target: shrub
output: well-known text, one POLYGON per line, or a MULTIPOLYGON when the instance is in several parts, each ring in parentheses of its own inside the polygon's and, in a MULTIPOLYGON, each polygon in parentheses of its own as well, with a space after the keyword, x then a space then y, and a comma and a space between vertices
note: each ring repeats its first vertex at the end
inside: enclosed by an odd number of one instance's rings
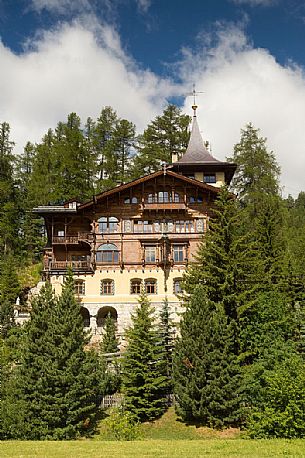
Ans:
POLYGON ((104 422, 110 434, 109 439, 114 438, 112 439, 123 441, 131 441, 139 438, 140 436, 139 425, 134 416, 129 412, 123 409, 125 408, 121 406, 119 407, 115 407, 109 410, 109 415, 104 422))
POLYGON ((285 360, 275 365, 274 369, 265 372, 264 381, 264 387, 262 387, 260 402, 251 409, 248 421, 248 429, 250 437, 259 438, 277 437, 286 438, 300 438, 305 437, 305 365, 302 359, 298 355, 293 355, 285 360))

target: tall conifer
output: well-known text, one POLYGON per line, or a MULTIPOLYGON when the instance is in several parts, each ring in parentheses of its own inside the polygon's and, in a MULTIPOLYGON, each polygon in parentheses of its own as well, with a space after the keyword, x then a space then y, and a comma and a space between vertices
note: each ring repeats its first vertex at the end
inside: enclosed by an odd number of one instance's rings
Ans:
POLYGON ((240 371, 236 356, 234 352, 235 338, 234 322, 229 323, 222 304, 215 304, 208 300, 204 287, 199 285, 192 295, 181 321, 181 336, 177 341, 174 354, 174 391, 177 403, 175 408, 184 421, 199 423, 212 427, 221 427, 237 425, 241 419, 240 375, 240 371))
POLYGON ((70 439, 90 433, 94 429, 100 396, 99 389, 99 368, 97 355, 84 350, 84 346, 88 341, 88 337, 84 331, 78 303, 74 297, 73 280, 69 273, 61 295, 58 299, 54 298, 51 286, 47 285, 34 302, 30 320, 27 326, 24 349, 17 375, 19 398, 23 405, 23 420, 18 437, 29 439, 70 439))
POLYGON ((166 409, 167 404, 168 382, 168 378, 166 372, 166 362, 164 349, 160 341, 160 337, 155 323, 154 312, 146 295, 142 292, 139 299, 139 305, 135 313, 132 317, 132 325, 127 332, 127 347, 122 360, 123 378, 123 390, 125 397, 125 403, 127 410, 131 412, 138 420, 143 421, 152 420, 162 415, 166 409))

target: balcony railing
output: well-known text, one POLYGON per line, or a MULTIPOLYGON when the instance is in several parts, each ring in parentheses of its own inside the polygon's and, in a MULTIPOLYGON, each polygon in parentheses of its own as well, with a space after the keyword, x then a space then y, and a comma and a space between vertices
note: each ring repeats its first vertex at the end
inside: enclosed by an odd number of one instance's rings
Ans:
POLYGON ((88 232, 77 232, 79 233, 75 235, 57 236, 53 236, 52 241, 53 244, 77 244, 82 241, 89 241, 89 242, 93 241, 93 239, 94 235, 92 233, 88 232))
POLYGON ((65 269, 70 268, 73 270, 87 271, 91 271, 92 267, 89 261, 51 261, 49 265, 50 270, 67 270, 65 269))

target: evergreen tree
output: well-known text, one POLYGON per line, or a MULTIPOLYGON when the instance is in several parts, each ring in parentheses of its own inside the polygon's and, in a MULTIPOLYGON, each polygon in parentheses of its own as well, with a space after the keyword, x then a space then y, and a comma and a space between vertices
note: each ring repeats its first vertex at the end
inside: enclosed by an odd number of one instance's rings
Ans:
POLYGON ((188 129, 191 119, 188 115, 184 115, 179 107, 169 104, 164 110, 162 116, 157 116, 148 126, 142 135, 137 138, 139 142, 138 147, 139 153, 134 160, 133 175, 135 179, 143 175, 157 171, 160 167, 162 162, 171 163, 173 153, 180 155, 184 153, 187 147, 190 135, 188 129))
POLYGON ((119 344, 118 339, 116 336, 116 325, 114 319, 112 318, 110 313, 109 313, 106 318, 104 327, 104 331, 101 344, 101 352, 104 353, 117 353, 119 350, 119 344))
POLYGON ((259 136, 259 129, 255 129, 253 125, 249 123, 246 128, 241 130, 241 141, 234 146, 234 154, 228 160, 237 164, 237 170, 232 181, 232 189, 245 204, 252 205, 254 214, 260 205, 260 200, 263 195, 271 196, 278 195, 279 189, 279 178, 280 170, 273 152, 268 152, 266 145, 267 139, 259 136))
POLYGON ((0 268, 0 329, 2 337, 6 337, 9 331, 14 325, 14 306, 17 298, 20 292, 20 286, 17 274, 15 268, 15 258, 11 255, 5 258, 1 263, 0 268))
POLYGON ((160 315, 159 329, 161 340, 161 344, 165 351, 166 371, 169 383, 169 394, 172 394, 172 357, 174 346, 174 326, 172 321, 167 296, 163 302, 163 304, 160 315))
POLYGON ((167 404, 168 382, 165 354, 164 348, 161 346, 160 338, 153 315, 153 310, 144 292, 142 292, 139 299, 139 305, 135 313, 132 317, 132 325, 126 333, 127 339, 127 347, 122 360, 122 364, 123 374, 122 375, 126 409, 132 413, 138 420, 143 421, 152 420, 162 415, 166 409, 167 404))
POLYGON ((21 415, 23 416, 19 431, 14 431, 13 436, 19 438, 34 439, 69 439, 88 434, 94 429, 100 396, 99 388, 100 384, 100 378, 97 355, 83 349, 88 340, 88 336, 84 332, 79 306, 74 297, 73 277, 69 274, 60 297, 56 299, 53 294, 51 286, 47 284, 33 303, 31 319, 27 325, 24 348, 17 374, 16 392, 17 398, 22 405, 21 415))
POLYGON ((104 327, 104 331, 100 347, 101 355, 101 364, 103 368, 103 372, 105 373, 104 388, 105 394, 112 394, 118 392, 120 388, 121 384, 121 370, 119 362, 118 357, 113 355, 113 357, 107 354, 115 353, 119 353, 119 342, 116 336, 116 325, 114 320, 109 312, 106 318, 104 327))
POLYGON ((0 256, 8 254, 11 251, 18 247, 18 233, 19 211, 17 203, 17 198, 14 179, 14 157, 12 152, 14 147, 14 142, 10 140, 10 127, 8 123, 4 122, 0 124, 0 256))
POLYGON ((241 421, 240 370, 234 350, 235 333, 232 322, 228 325, 228 318, 221 303, 215 305, 209 301, 203 286, 198 286, 192 295, 187 305, 181 321, 181 336, 177 341, 174 354, 174 391, 177 402, 176 407, 177 412, 184 421, 198 423, 217 428, 236 425, 241 421))
POLYGON ((193 292, 199 284, 205 285, 208 299, 215 303, 223 303, 227 315, 233 320, 237 320, 240 314, 253 304, 255 293, 261 282, 261 268, 255 244, 244 231, 243 224, 243 214, 235 200, 228 192, 226 188, 222 188, 213 210, 213 216, 209 222, 209 228, 204 241, 200 244, 196 257, 196 262, 190 266, 184 278, 184 289, 188 294, 193 292))

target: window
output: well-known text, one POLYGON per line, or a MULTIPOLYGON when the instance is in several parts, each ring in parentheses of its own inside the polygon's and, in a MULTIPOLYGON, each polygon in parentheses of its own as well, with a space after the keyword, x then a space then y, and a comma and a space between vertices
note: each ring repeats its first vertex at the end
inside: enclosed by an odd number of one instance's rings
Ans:
POLYGON ((119 252, 117 248, 114 244, 104 244, 100 246, 99 247, 96 253, 96 260, 97 262, 108 263, 118 263, 119 261, 119 252))
POLYGON ((152 246, 146 246, 145 249, 145 262, 149 262, 153 263, 156 262, 156 247, 152 246))
POLYGON ((132 279, 130 282, 130 294, 140 294, 141 292, 142 284, 142 280, 140 279, 132 279))
POLYGON ((181 284, 182 280, 182 278, 175 278, 173 281, 173 293, 177 295, 177 294, 181 294, 182 292, 181 284))
POLYGON ((189 202, 192 203, 202 203, 203 201, 203 196, 200 194, 196 197, 193 195, 192 194, 189 198, 189 202))
POLYGON ((173 245, 173 259, 175 263, 183 262, 184 260, 184 249, 183 245, 173 245))
POLYGON ((134 232, 137 233, 143 233, 141 232, 148 233, 152 233, 153 231, 153 221, 143 220, 135 220, 134 223, 134 232))
POLYGON ((59 237, 63 237, 65 236, 65 232, 64 228, 58 228, 56 232, 56 235, 59 237))
POLYGON ((187 221, 181 220, 179 220, 175 222, 176 229, 176 233, 185 233, 194 232, 194 222, 191 220, 185 220, 187 221))
POLYGON ((154 279, 148 279, 146 280, 145 281, 145 290, 146 294, 157 294, 157 281, 154 279))
POLYGON ((108 233, 117 232, 118 228, 118 224, 119 220, 115 217, 102 217, 98 219, 99 227, 99 233, 108 233))
POLYGON ((138 202, 137 196, 136 198, 135 196, 131 198, 129 197, 125 197, 124 199, 124 203, 127 204, 137 204, 138 202))
POLYGON ((76 295, 81 296, 85 295, 85 281, 83 280, 75 280, 74 285, 74 291, 76 295))
POLYGON ((76 209, 77 207, 77 202, 75 201, 71 202, 69 202, 68 207, 70 209, 76 209))
POLYGON ((113 295, 114 293, 114 280, 108 279, 104 279, 106 280, 101 280, 100 289, 100 294, 103 295, 113 295))
POLYGON ((204 220, 202 219, 198 219, 196 223, 197 231, 198 232, 204 232, 204 220))
POLYGON ((204 174, 204 182, 207 183, 216 183, 216 175, 214 174, 204 174))

